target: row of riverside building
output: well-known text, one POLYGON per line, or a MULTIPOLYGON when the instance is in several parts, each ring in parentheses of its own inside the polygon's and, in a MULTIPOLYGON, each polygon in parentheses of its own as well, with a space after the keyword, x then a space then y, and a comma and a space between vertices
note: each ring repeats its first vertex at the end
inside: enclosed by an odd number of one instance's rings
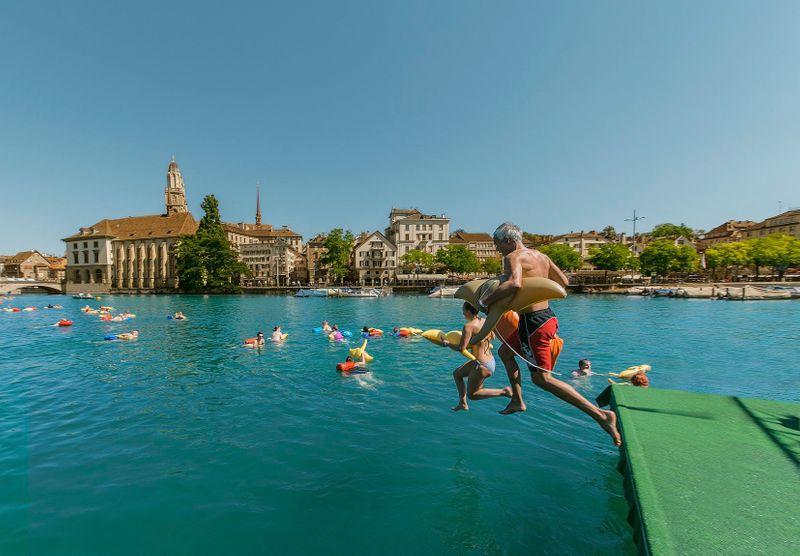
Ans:
MULTIPOLYGON (((67 292, 109 293, 170 292, 180 289, 174 249, 181 235, 194 233, 199 225, 187 207, 185 182, 174 157, 167 168, 167 182, 164 192, 165 211, 161 214, 101 220, 63 239, 66 252, 64 275, 67 292)), ((390 213, 388 227, 383 230, 357 235, 351 255, 352 274, 350 280, 363 285, 387 285, 403 279, 435 281, 445 279, 444 275, 398 275, 401 256, 416 248, 434 255, 442 248, 451 244, 461 244, 474 251, 481 260, 495 256, 491 235, 458 232, 450 236, 450 220, 444 215, 423 214, 419 210, 393 208, 390 213)), ((325 252, 325 234, 317 235, 304 244, 302 237, 287 226, 275 227, 262 221, 260 195, 257 191, 255 222, 223 223, 222 227, 233 249, 250 270, 251 275, 243 280, 246 287, 264 287, 300 284, 324 285, 328 283, 328 272, 321 260, 325 252)))
MULTIPOLYGON (((176 292, 180 287, 175 256, 175 247, 181 235, 194 233, 199 225, 187 208, 185 183, 174 156, 167 169, 167 182, 164 192, 165 212, 161 214, 101 220, 65 238, 66 258, 60 269, 68 292, 106 293, 111 292, 176 292)), ((474 253, 480 261, 498 257, 491 237, 488 233, 450 232, 450 220, 443 214, 425 214, 416 209, 391 208, 386 229, 362 233, 357 236, 350 256, 351 272, 350 281, 363 285, 415 284, 440 282, 447 276, 436 274, 404 274, 400 262, 402 256, 412 250, 420 250, 434 255, 447 245, 462 245, 474 253)), ((321 260, 325 252, 325 235, 319 234, 304 244, 302 236, 286 226, 276 227, 262 222, 260 195, 256 193, 255 223, 223 223, 223 228, 232 247, 251 272, 243 285, 253 287, 328 284, 329 276, 321 260)), ((800 210, 791 210, 759 223, 747 221, 729 221, 706 233, 699 240, 675 239, 677 243, 691 244, 700 251, 716 243, 735 241, 779 233, 800 237, 800 210)), ((639 253, 649 241, 645 234, 632 238, 621 235, 611 239, 593 231, 543 237, 546 243, 563 243, 574 248, 585 258, 591 248, 610 242, 621 242, 639 253)))

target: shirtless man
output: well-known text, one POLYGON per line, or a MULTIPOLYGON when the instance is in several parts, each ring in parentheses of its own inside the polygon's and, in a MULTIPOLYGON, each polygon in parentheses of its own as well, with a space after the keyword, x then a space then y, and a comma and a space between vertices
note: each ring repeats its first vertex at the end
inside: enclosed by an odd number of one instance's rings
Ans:
MULTIPOLYGON (((616 414, 593 405, 568 384, 555 378, 550 371, 553 367, 550 350, 550 340, 554 338, 559 323, 546 300, 527 308, 519 314, 519 339, 525 359, 537 366, 528 365, 533 383, 539 387, 576 407, 594 419, 612 438, 616 447, 622 444, 616 424, 616 414)), ((481 306, 488 306, 500 299, 514 294, 521 288, 523 277, 546 277, 566 287, 569 279, 547 256, 536 250, 526 248, 522 242, 522 231, 515 225, 506 221, 494 231, 494 241, 496 248, 503 256, 503 273, 500 284, 493 293, 480 300, 481 306)), ((508 414, 527 410, 523 401, 519 369, 511 349, 504 343, 498 352, 506 368, 512 390, 512 398, 507 407, 499 413, 508 414)))
POLYGON ((462 308, 463 314, 467 322, 462 331, 461 341, 459 345, 453 345, 443 339, 442 345, 461 353, 468 347, 477 360, 471 360, 457 368, 453 373, 459 396, 459 405, 452 407, 453 411, 463 411, 468 410, 467 398, 477 400, 503 396, 510 398, 512 394, 511 388, 495 389, 483 388, 484 381, 493 374, 495 369, 495 360, 491 352, 490 337, 473 346, 468 345, 471 337, 479 331, 483 324, 483 319, 479 317, 477 309, 465 301, 462 308), (467 386, 463 384, 467 377, 467 386))

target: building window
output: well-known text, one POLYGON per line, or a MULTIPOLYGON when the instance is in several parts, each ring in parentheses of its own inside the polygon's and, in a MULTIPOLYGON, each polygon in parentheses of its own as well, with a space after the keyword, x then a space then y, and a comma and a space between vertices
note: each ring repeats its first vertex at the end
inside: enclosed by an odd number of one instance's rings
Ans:
POLYGON ((74 275, 74 282, 77 283, 81 283, 80 272, 80 270, 75 270, 74 275))
POLYGON ((99 242, 95 241, 94 240, 93 245, 96 249, 98 247, 98 243, 99 242))
POLYGON ((79 264, 79 256, 77 252, 74 252, 73 254, 74 264, 79 264))
POLYGON ((88 257, 88 251, 84 251, 83 254, 84 263, 88 263, 89 262, 88 257))
POLYGON ((96 263, 100 262, 99 261, 99 254, 97 250, 96 249, 93 253, 94 261, 96 263))
POLYGON ((88 246, 88 242, 84 242, 83 245, 84 248, 87 248, 88 246))
POLYGON ((73 246, 74 249, 77 249, 78 248, 78 244, 76 243, 74 243, 73 246))

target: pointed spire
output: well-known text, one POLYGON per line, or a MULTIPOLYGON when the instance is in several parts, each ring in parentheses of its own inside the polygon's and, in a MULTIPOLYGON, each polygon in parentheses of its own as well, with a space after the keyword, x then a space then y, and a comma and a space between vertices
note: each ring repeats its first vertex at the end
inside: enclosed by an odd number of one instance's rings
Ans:
POLYGON ((260 186, 258 181, 257 183, 257 196, 256 213, 256 217, 255 222, 256 226, 260 226, 261 225, 261 221, 260 198, 260 186))

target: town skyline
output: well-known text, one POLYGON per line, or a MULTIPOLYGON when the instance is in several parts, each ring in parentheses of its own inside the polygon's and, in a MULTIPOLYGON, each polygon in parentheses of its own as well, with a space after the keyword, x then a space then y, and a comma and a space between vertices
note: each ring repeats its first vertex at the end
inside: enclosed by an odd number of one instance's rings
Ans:
POLYGON ((758 7, 733 1, 723 10, 690 1, 670 11, 656 5, 618 6, 589 2, 560 6, 529 2, 494 6, 457 2, 391 5, 356 2, 341 7, 323 3, 299 6, 240 3, 230 10, 193 2, 188 26, 185 6, 72 6, 68 11, 55 2, 10 4, 0 22, 0 32, 13 47, 0 54, 8 78, 0 93, 2 218, 0 222, 0 253, 32 248, 59 253, 59 239, 98 217, 156 214, 162 167, 174 153, 186 172, 189 208, 196 214, 204 194, 217 194, 226 221, 252 220, 255 183, 261 182, 264 217, 276 225, 289 224, 305 237, 340 226, 358 231, 380 228, 390 208, 414 206, 425 212, 445 212, 460 229, 490 231, 507 219, 532 232, 556 234, 611 225, 621 231, 634 209, 646 217, 641 230, 661 222, 681 222, 704 229, 729 219, 762 219, 799 204, 800 109, 795 67, 800 48, 795 38, 800 6, 788 3, 758 7))
MULTIPOLYGON (((230 223, 255 222, 256 210, 261 209, 265 223, 269 223, 276 228, 287 227, 298 233, 306 241, 320 234, 324 234, 336 227, 351 231, 356 235, 382 229, 387 214, 398 206, 385 207, 369 220, 375 222, 375 226, 357 227, 352 221, 348 224, 341 223, 330 228, 314 230, 309 223, 286 222, 273 216, 267 196, 270 190, 260 181, 252 185, 252 200, 241 199, 235 210, 231 211, 220 202, 220 209, 223 220, 230 223), (243 217, 231 218, 227 215, 231 212, 243 217), (249 207, 251 214, 245 214, 249 207)), ((719 222, 709 220, 706 226, 679 219, 670 220, 653 218, 637 207, 617 222, 598 223, 593 226, 578 228, 562 228, 556 231, 532 228, 520 222, 516 222, 524 231, 535 234, 558 236, 581 232, 599 232, 608 225, 614 227, 616 232, 631 236, 633 232, 631 217, 636 209, 640 219, 645 219, 647 223, 637 222, 636 234, 646 234, 656 225, 665 223, 684 224, 696 230, 708 231, 724 222, 732 220, 750 220, 758 222, 787 210, 793 210, 799 208, 779 202, 772 213, 768 211, 762 216, 754 216, 747 214, 732 215, 719 222)), ((58 239, 45 241, 48 246, 43 248, 39 245, 19 245, 15 236, 3 235, 0 239, 0 253, 15 253, 28 250, 35 250, 47 255, 63 256, 64 250, 62 238, 69 235, 86 222, 67 226, 58 239)), ((451 233, 459 229, 469 232, 491 234, 495 227, 505 220, 499 220, 489 229, 477 229, 464 226, 455 221, 448 211, 433 207, 404 204, 403 208, 415 208, 424 213, 444 214, 451 220, 451 233)), ((186 191, 186 201, 189 212, 199 217, 202 213, 200 202, 203 196, 211 194, 220 199, 220 194, 216 192, 192 193, 192 188, 190 183, 186 191), (200 195, 200 199, 196 199, 194 210, 192 200, 200 195)), ((140 214, 164 214, 163 205, 153 202, 151 192, 141 189, 142 195, 137 198, 149 197, 154 210, 140 214)), ((98 216, 95 221, 105 218, 122 218, 134 215, 121 213, 98 216)), ((173 154, 170 158, 174 161, 178 158, 173 154)), ((588 222, 579 217, 577 221, 588 222)), ((163 192, 163 184, 158 188, 163 192)))

